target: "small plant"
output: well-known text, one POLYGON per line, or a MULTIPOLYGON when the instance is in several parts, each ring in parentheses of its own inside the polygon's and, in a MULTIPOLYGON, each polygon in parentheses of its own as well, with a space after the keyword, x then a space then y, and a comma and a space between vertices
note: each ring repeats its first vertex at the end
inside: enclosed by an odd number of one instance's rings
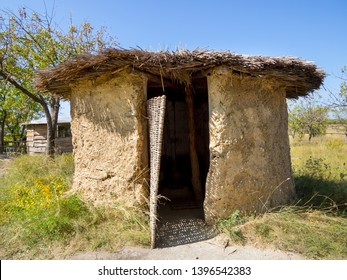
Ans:
POLYGON ((341 148, 345 145, 344 141, 337 139, 333 139, 331 140, 330 140, 324 145, 328 148, 326 149, 335 150, 341 148))
POLYGON ((335 210, 344 211, 347 206, 347 186, 343 176, 341 176, 343 169, 335 167, 334 168, 323 159, 310 156, 303 166, 295 167, 294 172, 297 196, 299 200, 298 204, 313 207, 324 210, 334 208, 335 210))
POLYGON ((242 232, 238 227, 238 225, 245 223, 247 219, 246 218, 241 216, 239 210, 237 210, 232 213, 230 217, 226 219, 222 219, 218 221, 217 226, 217 227, 220 231, 228 234, 234 242, 244 244, 245 242, 245 238, 242 232))
POLYGON ((297 175, 301 175, 310 176, 319 179, 329 179, 331 174, 330 168, 331 169, 330 165, 322 158, 315 158, 311 156, 310 156, 308 160, 307 160, 302 168, 298 170, 297 175))

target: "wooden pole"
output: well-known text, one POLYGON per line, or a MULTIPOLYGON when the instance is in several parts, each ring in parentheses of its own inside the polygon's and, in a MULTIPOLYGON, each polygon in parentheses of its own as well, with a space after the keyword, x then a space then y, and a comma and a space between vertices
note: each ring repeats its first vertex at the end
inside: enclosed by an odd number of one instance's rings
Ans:
POLYGON ((189 131, 188 135, 189 139, 189 149, 191 164, 192 178, 192 183, 195 196, 197 201, 201 202, 203 198, 201 185, 200 174, 200 170, 197 150, 196 143, 196 134, 194 112, 194 104, 193 93, 191 85, 187 85, 185 88, 186 93, 185 97, 187 106, 188 122, 188 127, 189 131))

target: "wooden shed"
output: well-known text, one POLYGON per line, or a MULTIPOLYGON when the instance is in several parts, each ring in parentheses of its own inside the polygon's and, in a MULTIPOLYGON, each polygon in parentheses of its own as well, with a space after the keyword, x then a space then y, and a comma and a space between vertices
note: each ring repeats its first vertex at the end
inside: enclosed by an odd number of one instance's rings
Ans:
MULTIPOLYGON (((26 141, 27 153, 32 155, 35 154, 46 153, 47 139, 47 123, 45 118, 40 118, 42 119, 34 120, 29 123, 24 124, 26 127, 26 141)), ((60 116, 58 119, 57 131, 56 132, 55 147, 56 153, 72 152, 73 148, 72 146, 71 125, 71 117, 60 116)))
POLYGON ((98 203, 122 202, 131 205, 144 205, 149 199, 152 229, 155 228, 158 197, 166 196, 173 203, 202 205, 205 220, 211 224, 217 219, 227 217, 236 210, 244 212, 262 212, 272 207, 290 202, 295 194, 292 178, 288 132, 286 98, 297 98, 305 95, 320 87, 325 74, 312 63, 291 57, 268 57, 241 55, 228 52, 217 52, 204 50, 167 52, 150 52, 139 50, 108 49, 96 55, 81 55, 56 67, 38 72, 36 82, 38 88, 61 96, 71 101, 71 107, 75 170, 73 189, 80 191, 83 196, 98 203))

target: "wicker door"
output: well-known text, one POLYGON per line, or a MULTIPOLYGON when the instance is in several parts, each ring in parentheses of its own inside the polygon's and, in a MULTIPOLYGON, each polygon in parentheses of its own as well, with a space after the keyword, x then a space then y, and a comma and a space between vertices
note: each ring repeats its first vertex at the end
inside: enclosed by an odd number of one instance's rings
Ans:
POLYGON ((158 191, 159 183, 160 167, 160 163, 162 148, 162 144, 164 123, 166 100, 166 96, 165 95, 158 97, 153 97, 147 101, 147 110, 149 126, 149 136, 150 158, 150 219, 151 241, 151 248, 155 248, 157 220, 157 209, 158 191))

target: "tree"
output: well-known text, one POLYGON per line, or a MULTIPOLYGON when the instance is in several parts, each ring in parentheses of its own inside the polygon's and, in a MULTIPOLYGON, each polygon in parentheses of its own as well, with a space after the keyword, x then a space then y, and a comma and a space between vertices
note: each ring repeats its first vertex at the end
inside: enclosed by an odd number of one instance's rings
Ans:
POLYGON ((0 153, 3 153, 5 149, 5 136, 7 136, 8 140, 12 141, 16 143, 23 138, 24 134, 24 128, 22 124, 29 121, 34 117, 37 116, 40 111, 40 108, 38 104, 25 95, 21 94, 17 89, 6 84, 0 81, 0 153))
POLYGON ((338 92, 335 92, 328 88, 325 89, 329 92, 329 105, 331 109, 332 113, 333 112, 338 123, 340 125, 344 128, 344 130, 346 137, 346 142, 347 140, 347 67, 345 66, 341 69, 341 73, 338 77, 341 81, 340 88, 338 92))
POLYGON ((74 25, 70 23, 69 30, 65 33, 53 22, 53 18, 47 14, 42 15, 34 11, 29 11, 25 8, 20 8, 17 15, 11 12, 2 11, 0 15, 0 78, 4 82, 10 85, 35 102, 40 105, 47 121, 47 154, 54 154, 54 143, 60 105, 60 99, 59 97, 36 91, 33 85, 33 78, 36 70, 49 67, 53 67, 66 60, 80 53, 94 53, 101 49, 114 46, 116 45, 116 41, 110 36, 106 32, 105 28, 95 31, 89 22, 85 22, 79 26, 74 25))
POLYGON ((5 109, 6 96, 5 94, 6 88, 4 84, 0 83, 0 153, 1 155, 4 151, 4 144, 5 128, 7 116, 7 113, 5 109))
POLYGON ((345 65, 342 69, 342 75, 341 77, 342 81, 340 87, 340 94, 339 94, 341 98, 341 102, 340 102, 342 106, 347 107, 347 68, 345 65))
POLYGON ((289 132, 292 136, 294 138, 296 134, 301 138, 306 134, 308 134, 310 142, 313 136, 314 137, 324 134, 326 130, 328 123, 328 108, 324 107, 318 106, 313 99, 308 98, 307 100, 303 101, 297 103, 293 106, 289 110, 288 120, 289 132))
POLYGON ((341 79, 340 89, 337 95, 335 95, 331 93, 331 96, 333 100, 332 106, 334 110, 335 115, 339 122, 339 124, 343 126, 345 131, 346 139, 347 141, 347 68, 345 65, 341 70, 340 81, 341 79))
POLYGON ((309 107, 305 113, 304 116, 305 129, 309 136, 309 141, 314 137, 325 134, 327 128, 328 122, 328 108, 326 107, 309 107))
POLYGON ((332 102, 331 101, 332 106, 338 108, 342 108, 346 109, 347 107, 347 68, 345 65, 341 70, 341 74, 339 77, 339 78, 341 81, 339 93, 335 94, 333 92, 329 91, 332 102))
POLYGON ((295 106, 291 109, 289 109, 288 120, 288 127, 289 133, 292 137, 294 139, 296 135, 299 135, 300 140, 304 135, 305 133, 303 117, 301 112, 301 108, 299 106, 295 106))

